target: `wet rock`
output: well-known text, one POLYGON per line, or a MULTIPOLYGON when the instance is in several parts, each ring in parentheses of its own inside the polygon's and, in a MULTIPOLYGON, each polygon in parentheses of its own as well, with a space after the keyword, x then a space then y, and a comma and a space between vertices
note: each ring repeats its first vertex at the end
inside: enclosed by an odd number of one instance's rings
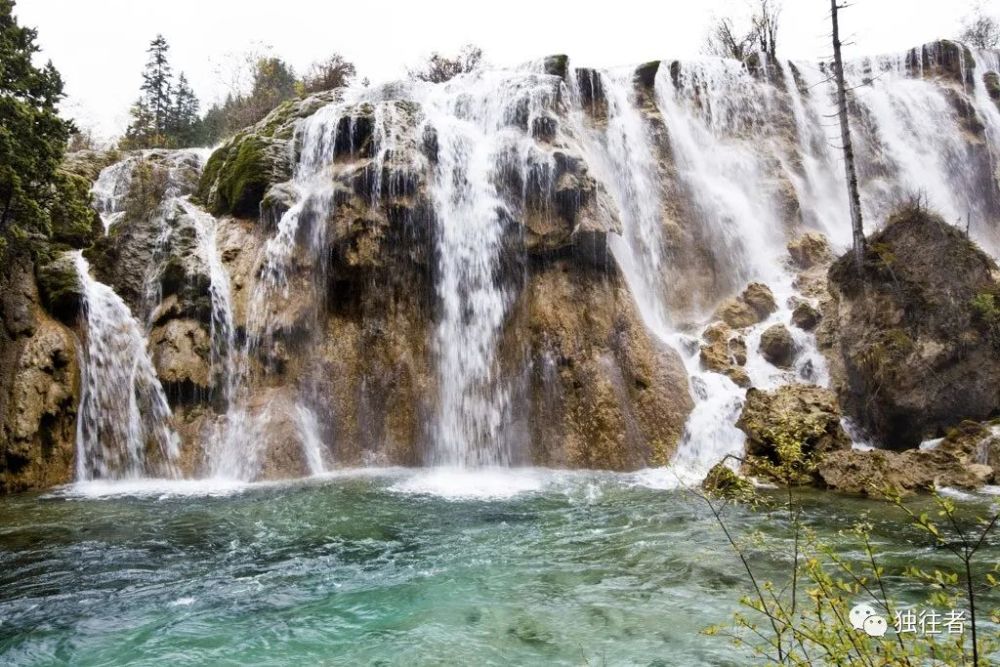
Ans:
POLYGON ((10 347, 10 343, 3 345, 5 370, 10 372, 10 393, 4 402, 3 426, 0 441, 0 494, 45 488, 71 481, 73 477, 76 427, 76 411, 79 399, 79 369, 74 336, 66 327, 54 320, 36 306, 32 306, 34 326, 29 335, 10 347), (12 368, 5 367, 8 360, 13 361, 12 368))
POLYGON ((68 324, 74 324, 80 311, 83 296, 81 284, 74 260, 69 254, 64 253, 59 255, 47 263, 39 264, 36 270, 36 279, 42 303, 46 309, 61 321, 68 324))
POLYGON ((777 367, 787 369, 792 367, 796 353, 796 346, 790 333, 784 325, 776 324, 765 330, 761 335, 759 349, 765 360, 777 367))
POLYGON ((902 493, 927 492, 944 487, 975 489, 995 480, 1000 460, 988 458, 998 440, 990 428, 976 422, 963 422, 932 449, 914 449, 901 452, 889 450, 848 450, 833 452, 822 458, 817 467, 818 482, 827 488, 874 497, 883 497, 888 492, 902 493))
POLYGON ((818 265, 826 264, 833 260, 833 255, 826 237, 818 232, 806 232, 787 243, 787 248, 794 264, 800 269, 809 269, 818 265))
POLYGON ((734 329, 745 328, 761 322, 778 309, 772 292, 767 286, 761 283, 750 283, 739 296, 727 300, 716 310, 715 318, 721 320, 734 329))
POLYGON ((908 449, 965 419, 980 421, 1000 412, 1000 327, 993 306, 1000 291, 1000 271, 994 261, 957 230, 926 210, 910 207, 892 216, 884 229, 869 238, 862 276, 857 273, 852 257, 845 255, 831 266, 829 282, 831 296, 816 337, 828 358, 833 381, 844 409, 866 430, 891 449, 908 449))
POLYGON ((169 319, 162 325, 154 328, 151 333, 149 342, 153 363, 162 384, 171 398, 189 401, 207 394, 211 386, 210 361, 210 340, 208 332, 199 321, 188 319, 169 319))
POLYGON ((656 76, 661 62, 657 60, 645 63, 636 68, 634 78, 636 85, 643 89, 652 90, 654 87, 656 76))
POLYGON ((233 215, 256 218, 260 212, 260 205, 269 187, 273 184, 286 181, 291 177, 292 168, 289 154, 290 146, 288 140, 274 138, 250 131, 246 131, 235 136, 214 152, 207 162, 198 187, 199 197, 215 215, 233 215))
POLYGON ((769 392, 753 388, 747 391, 745 404, 736 425, 747 435, 746 454, 768 459, 773 462, 779 462, 779 448, 782 441, 788 439, 801 443, 802 453, 806 457, 849 448, 851 441, 841 426, 841 414, 835 395, 830 391, 817 386, 796 384, 783 386, 769 392))
POLYGON ((577 79, 577 85, 580 92, 581 103, 594 120, 602 121, 607 119, 608 111, 607 101, 600 73, 596 70, 588 68, 577 68, 575 72, 577 79))
POLYGON ((693 404, 686 372, 678 353, 650 337, 618 272, 598 272, 564 258, 551 263, 531 275, 504 348, 514 351, 528 344, 531 374, 525 411, 531 464, 561 467, 629 470, 667 463, 674 452, 693 404))
POLYGON ((745 499, 752 495, 754 491, 753 484, 726 465, 726 461, 713 466, 702 483, 702 489, 712 495, 725 498, 745 499))
POLYGON ((819 323, 822 317, 820 311, 807 302, 803 301, 797 304, 792 312, 791 321, 793 325, 805 331, 813 331, 819 323))
POLYGON ((746 364, 747 356, 747 350, 745 341, 743 337, 735 333, 723 322, 716 322, 709 326, 703 334, 703 339, 707 342, 700 347, 700 358, 702 365, 705 369, 724 374, 735 382, 738 386, 748 387, 750 383, 749 376, 742 367, 746 364))
POLYGON ((560 54, 545 57, 543 61, 543 71, 547 74, 557 76, 563 79, 567 78, 569 60, 567 55, 560 54))

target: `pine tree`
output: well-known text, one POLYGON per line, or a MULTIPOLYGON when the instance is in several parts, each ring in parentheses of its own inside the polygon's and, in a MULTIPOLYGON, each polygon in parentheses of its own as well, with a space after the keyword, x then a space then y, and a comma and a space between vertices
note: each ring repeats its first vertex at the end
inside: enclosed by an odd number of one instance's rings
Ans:
POLYGON ((0 128, 0 258, 4 255, 9 241, 29 235, 48 232, 50 207, 58 195, 53 189, 68 138, 73 128, 72 123, 59 118, 57 106, 63 95, 63 82, 51 62, 40 68, 32 64, 32 56, 38 51, 36 30, 19 26, 13 14, 14 4, 13 0, 0 0, 0 128))
POLYGON ((195 145, 199 142, 199 101, 188 83, 183 71, 179 76, 174 91, 170 113, 169 123, 166 129, 169 142, 173 145, 180 147, 189 147, 195 145))
POLYGON ((171 70, 167 57, 169 46, 162 34, 151 40, 148 50, 149 58, 142 75, 143 81, 140 98, 133 106, 131 112, 133 120, 126 132, 126 147, 137 148, 162 147, 168 144, 168 134, 167 129, 172 111, 173 101, 171 96, 172 82, 171 70))
POLYGON ((143 74, 143 84, 141 89, 145 97, 147 105, 151 113, 154 133, 158 136, 165 136, 167 124, 171 107, 171 69, 167 60, 167 54, 169 47, 163 35, 159 35, 151 42, 147 52, 150 56, 143 74))

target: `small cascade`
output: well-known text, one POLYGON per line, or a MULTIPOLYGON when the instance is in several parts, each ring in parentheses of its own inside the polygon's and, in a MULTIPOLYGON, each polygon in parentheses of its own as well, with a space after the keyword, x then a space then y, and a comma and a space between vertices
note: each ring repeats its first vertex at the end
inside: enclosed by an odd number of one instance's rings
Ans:
POLYGON ((322 474, 327 470, 324 458, 324 447, 320 432, 319 422, 314 411, 302 405, 297 405, 295 419, 299 437, 302 443, 306 461, 310 474, 315 476, 322 474))
POLYGON ((211 302, 210 338, 211 342, 211 373, 215 390, 227 407, 232 397, 235 374, 235 329, 230 291, 230 279, 222 261, 216 238, 217 221, 214 217, 193 204, 186 198, 180 198, 177 203, 194 224, 197 236, 199 253, 208 270, 210 281, 209 291, 211 302))
MULTIPOLYGON (((864 118, 854 126, 860 170, 873 176, 862 180, 861 197, 867 227, 871 230, 875 222, 885 220, 891 209, 901 202, 919 196, 927 206, 941 214, 946 221, 964 227, 967 219, 982 221, 991 219, 989 202, 993 195, 985 190, 996 186, 990 184, 989 166, 975 159, 966 125, 985 115, 989 121, 988 104, 978 104, 979 110, 962 110, 957 101, 966 95, 965 85, 956 83, 954 89, 940 80, 923 78, 923 72, 912 71, 906 54, 868 59, 845 66, 845 76, 864 118)), ((999 245, 979 224, 979 230, 973 225, 973 238, 996 254, 999 245)))
POLYGON ((839 140, 828 126, 828 120, 836 110, 831 89, 825 84, 829 76, 811 63, 790 63, 780 62, 796 128, 797 156, 801 165, 801 170, 785 167, 794 185, 805 225, 823 232, 836 249, 846 249, 852 243, 846 182, 843 174, 842 157, 835 154, 834 147, 839 140), (805 97, 800 87, 806 91, 805 97))
POLYGON ((171 410, 148 353, 143 330, 121 298, 109 287, 91 278, 88 262, 78 251, 74 257, 82 288, 85 338, 82 351, 82 386, 77 429, 77 480, 138 478, 145 476, 176 477, 174 464, 179 452, 179 440, 171 425, 171 410))
POLYGON ((524 72, 476 72, 440 86, 425 86, 420 92, 427 124, 437 136, 438 154, 435 174, 430 189, 437 226, 438 263, 437 292, 441 310, 435 336, 440 398, 435 422, 433 464, 459 466, 509 465, 512 460, 511 445, 503 428, 509 421, 509 389, 499 375, 495 349, 514 293, 502 271, 501 257, 513 211, 497 187, 507 173, 525 174, 528 163, 546 163, 549 158, 532 152, 533 141, 515 124, 519 116, 527 116, 528 127, 539 110, 551 102, 546 95, 552 84, 542 75, 524 72))
MULTIPOLYGON (((273 415, 267 410, 254 414, 250 407, 251 397, 249 393, 252 359, 261 347, 271 345, 276 323, 272 320, 272 304, 289 297, 291 288, 290 279, 298 246, 305 235, 308 260, 316 264, 312 278, 314 286, 321 285, 325 271, 321 257, 327 220, 334 204, 334 184, 329 169, 333 163, 339 127, 347 107, 346 103, 334 103, 325 106, 303 121, 297 132, 299 158, 291 183, 296 201, 278 218, 275 234, 266 242, 259 279, 251 295, 247 320, 247 339, 234 361, 231 356, 227 389, 229 408, 216 434, 209 456, 210 475, 218 478, 252 480, 257 476, 266 445, 264 428, 273 415)), ((309 441, 302 435, 303 451, 312 468, 320 443, 315 437, 309 441)), ((314 437, 318 428, 307 431, 314 437)), ((305 407, 297 404, 299 415, 305 407)), ((226 348, 232 349, 231 339, 226 348)))
POLYGON ((92 199, 101 219, 106 233, 113 225, 125 215, 125 205, 130 189, 135 166, 136 160, 130 157, 104 168, 100 173, 91 190, 92 199))
POLYGON ((611 248, 616 260, 628 279, 647 326, 663 338, 669 330, 668 317, 663 300, 662 285, 664 270, 662 230, 662 186, 658 181, 656 158, 648 125, 636 106, 632 68, 597 74, 608 103, 608 117, 607 126, 599 148, 591 151, 592 160, 600 165, 603 178, 613 195, 622 220, 623 235, 612 237, 611 248))
POLYGON ((753 279, 766 279, 780 269, 784 241, 782 220, 775 210, 768 183, 768 169, 763 157, 770 151, 772 142, 767 133, 775 89, 750 75, 743 64, 730 60, 713 59, 683 63, 679 70, 675 85, 665 67, 658 72, 656 85, 658 105, 668 129, 678 176, 691 198, 699 220, 708 233, 720 266, 728 267, 730 284, 737 287, 753 279))

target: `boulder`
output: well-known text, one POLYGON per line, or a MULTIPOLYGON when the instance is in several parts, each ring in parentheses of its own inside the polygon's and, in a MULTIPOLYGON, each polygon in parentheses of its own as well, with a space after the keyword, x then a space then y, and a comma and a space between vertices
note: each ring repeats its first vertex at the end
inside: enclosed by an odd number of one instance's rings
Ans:
POLYGON ((829 361, 831 375, 842 406, 855 421, 886 446, 895 449, 910 449, 965 419, 980 421, 1000 413, 1000 271, 994 261, 958 230, 924 209, 910 206, 894 214, 883 229, 868 239, 862 274, 856 270, 853 258, 847 254, 832 265, 829 275, 830 300, 825 304, 823 321, 816 337, 829 361))
POLYGON ((739 500, 748 499, 755 492, 752 482, 742 477, 736 472, 726 465, 726 462, 722 462, 712 467, 702 483, 702 489, 714 496, 739 500))
POLYGON ((745 339, 741 335, 734 333, 724 322, 716 322, 706 328, 702 336, 705 342, 700 348, 700 358, 702 366, 707 370, 723 374, 732 379, 738 386, 749 387, 750 379, 744 368, 747 358, 747 351, 745 339))
POLYGON ((48 262, 38 264, 35 274, 41 301, 47 310, 62 322, 69 324, 75 323, 80 311, 83 295, 79 274, 73 257, 67 253, 61 253, 48 262))
POLYGON ((805 270, 820 265, 826 264, 833 260, 833 255, 826 237, 818 232, 807 232, 795 238, 786 245, 793 263, 797 268, 805 270))
POLYGON ((795 326, 805 331, 813 331, 819 323, 822 317, 820 311, 809 303, 802 300, 794 307, 791 318, 791 323, 795 326))
POLYGON ((771 391, 764 391, 754 388, 747 390, 746 400, 736 426, 747 435, 747 455, 765 458, 773 462, 779 462, 780 457, 779 448, 784 440, 791 439, 801 444, 802 454, 806 457, 849 448, 852 443, 840 424, 841 414, 834 394, 826 389, 811 385, 792 384, 783 386, 771 391))
POLYGON ((721 320, 734 329, 745 328, 761 322, 777 310, 777 306, 772 292, 767 286, 761 283, 750 283, 739 296, 727 300, 716 310, 715 318, 721 320))
POLYGON ((543 71, 547 74, 557 76, 565 80, 568 72, 568 64, 569 60, 567 55, 561 54, 546 56, 543 61, 543 71))
POLYGON ((785 369, 792 368, 796 353, 796 346, 790 333, 784 325, 776 324, 767 329, 761 334, 759 350, 764 359, 773 365, 785 369))
POLYGON ((198 189, 199 197, 215 215, 229 214, 257 219, 265 193, 271 185, 288 180, 292 173, 289 140, 267 136, 259 132, 244 131, 231 139, 213 153, 206 164, 198 189))

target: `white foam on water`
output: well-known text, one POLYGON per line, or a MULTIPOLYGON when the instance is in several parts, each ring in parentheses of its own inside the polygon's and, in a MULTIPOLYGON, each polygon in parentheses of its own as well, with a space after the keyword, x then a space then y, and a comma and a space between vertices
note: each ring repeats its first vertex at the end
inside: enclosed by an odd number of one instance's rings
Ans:
POLYGON ((481 468, 437 467, 417 471, 410 476, 393 484, 389 489, 398 493, 435 496, 450 499, 505 499, 523 494, 541 491, 552 481, 552 471, 534 468, 507 468, 493 467, 481 468))

